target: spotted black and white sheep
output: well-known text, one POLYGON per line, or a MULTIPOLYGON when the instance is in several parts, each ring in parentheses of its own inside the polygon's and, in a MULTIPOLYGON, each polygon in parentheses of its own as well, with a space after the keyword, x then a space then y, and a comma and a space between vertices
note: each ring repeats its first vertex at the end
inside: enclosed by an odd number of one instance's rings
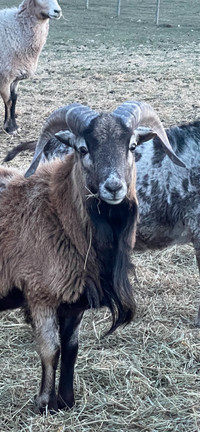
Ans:
MULTIPOLYGON (((138 147, 136 154, 137 168, 137 195, 139 203, 139 210, 140 214, 139 223, 137 227, 137 235, 136 246, 139 250, 150 249, 161 249, 175 244, 180 245, 192 243, 195 250, 198 267, 200 272, 200 120, 192 123, 170 128, 166 131, 170 144, 177 155, 185 162, 186 168, 180 168, 172 163, 166 156, 159 144, 159 139, 155 138, 147 143, 138 147)), ((196 324, 200 327, 200 308, 199 310, 196 324)))
POLYGON ((140 209, 140 221, 137 228, 137 242, 138 248, 161 248, 176 244, 184 244, 189 242, 193 243, 196 253, 198 265, 200 267, 200 173, 200 120, 196 122, 180 126, 172 127, 166 131, 170 143, 177 156, 184 161, 186 168, 180 168, 171 163, 170 159, 166 157, 162 149, 158 144, 159 139, 157 137, 143 145, 137 148, 136 154, 137 170, 138 174, 137 183, 137 193, 140 209))
POLYGON ((49 26, 49 18, 56 19, 60 18, 61 14, 61 9, 56 0, 25 0, 16 8, 3 9, 0 12, 0 94, 4 102, 5 108, 4 130, 10 133, 18 129, 15 117, 15 109, 17 98, 17 90, 19 81, 28 78, 35 73, 37 66, 39 56, 47 38, 49 26))
POLYGON ((28 311, 37 342, 42 364, 42 376, 40 392, 37 401, 40 412, 48 406, 49 410, 72 406, 74 402, 73 381, 74 366, 78 348, 78 328, 84 312, 88 308, 106 306, 112 311, 112 326, 110 332, 120 325, 129 323, 134 316, 135 306, 132 289, 128 277, 128 271, 130 267, 130 253, 135 240, 137 213, 137 202, 135 188, 135 177, 134 150, 136 145, 153 135, 157 134, 160 138, 159 142, 176 163, 183 164, 176 156, 170 146, 160 120, 149 105, 137 102, 128 102, 121 105, 113 113, 98 113, 80 104, 72 104, 54 112, 45 124, 41 134, 31 166, 25 174, 26 179, 18 170, 0 167, 0 310, 23 306, 28 311), (61 130, 65 131, 58 134, 60 140, 75 150, 64 158, 40 165, 34 174, 45 146, 50 136, 61 130), (55 389, 55 376, 61 350, 61 372, 57 396, 55 389))

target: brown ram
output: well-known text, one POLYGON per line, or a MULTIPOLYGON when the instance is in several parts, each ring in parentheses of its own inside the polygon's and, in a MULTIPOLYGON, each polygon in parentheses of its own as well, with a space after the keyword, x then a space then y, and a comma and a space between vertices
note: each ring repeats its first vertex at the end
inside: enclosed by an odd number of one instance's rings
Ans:
POLYGON ((155 135, 159 136, 163 148, 176 163, 182 164, 170 147, 166 134, 158 117, 149 105, 137 102, 126 102, 111 113, 98 113, 80 104, 73 104, 57 110, 49 117, 43 128, 32 163, 25 176, 16 170, 2 167, 0 173, 0 310, 23 306, 28 311, 37 342, 42 364, 42 379, 39 395, 37 399, 38 406, 41 412, 48 406, 49 411, 72 406, 74 402, 73 381, 74 366, 78 348, 78 328, 84 312, 88 308, 106 306, 112 311, 112 324, 110 332, 119 326, 130 322, 134 316, 135 306, 132 288, 128 279, 128 271, 130 267, 130 254, 135 241, 137 214, 137 202, 135 188, 135 171, 134 150, 136 145, 155 135), (58 159, 46 164, 42 164, 34 174, 45 146, 51 136, 61 130, 57 137, 76 150, 62 160, 58 159), (60 351, 61 353, 61 372, 57 396, 55 388, 55 377, 60 351))

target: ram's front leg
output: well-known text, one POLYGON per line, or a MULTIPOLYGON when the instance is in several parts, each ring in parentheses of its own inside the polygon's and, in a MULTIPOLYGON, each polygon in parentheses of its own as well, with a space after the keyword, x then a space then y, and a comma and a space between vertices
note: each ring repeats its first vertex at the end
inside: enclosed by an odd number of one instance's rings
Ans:
POLYGON ((74 370, 75 362, 77 357, 78 349, 78 340, 79 326, 84 312, 78 312, 70 312, 71 315, 61 315, 59 319, 60 327, 61 349, 61 369, 59 385, 58 394, 58 408, 71 408, 74 404, 74 393, 73 386, 74 370))
POLYGON ((38 314, 38 320, 37 318, 33 320, 33 326, 34 326, 37 343, 42 365, 42 376, 40 390, 39 395, 36 399, 36 403, 41 413, 42 413, 48 409, 50 412, 58 410, 57 400, 55 388, 55 376, 59 358, 60 350, 59 334, 57 322, 55 313, 50 314, 48 309, 48 317, 45 310, 40 310, 40 314, 38 314))

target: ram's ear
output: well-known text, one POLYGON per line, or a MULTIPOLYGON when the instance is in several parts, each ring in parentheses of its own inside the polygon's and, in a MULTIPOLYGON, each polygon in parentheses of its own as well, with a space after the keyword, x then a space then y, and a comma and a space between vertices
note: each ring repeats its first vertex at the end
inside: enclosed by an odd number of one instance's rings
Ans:
POLYGON ((139 145, 143 143, 144 142, 148 141, 153 138, 157 135, 151 128, 145 127, 137 127, 139 128, 135 129, 133 134, 131 138, 131 143, 136 143, 134 144, 139 145))
POLYGON ((69 146, 73 148, 75 147, 75 143, 77 138, 76 137, 73 133, 68 130, 64 130, 66 131, 60 131, 56 133, 55 132, 55 137, 61 142, 65 144, 67 146, 69 146))

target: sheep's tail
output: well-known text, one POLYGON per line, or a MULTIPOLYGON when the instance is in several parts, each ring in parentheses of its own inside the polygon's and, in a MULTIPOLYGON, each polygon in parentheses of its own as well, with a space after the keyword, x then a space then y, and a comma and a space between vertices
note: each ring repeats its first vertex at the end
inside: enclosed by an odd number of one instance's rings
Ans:
POLYGON ((36 146, 37 142, 36 139, 35 141, 23 142, 22 142, 18 145, 12 148, 7 154, 3 161, 4 162, 8 162, 12 160, 20 153, 27 150, 32 152, 35 151, 36 146))

